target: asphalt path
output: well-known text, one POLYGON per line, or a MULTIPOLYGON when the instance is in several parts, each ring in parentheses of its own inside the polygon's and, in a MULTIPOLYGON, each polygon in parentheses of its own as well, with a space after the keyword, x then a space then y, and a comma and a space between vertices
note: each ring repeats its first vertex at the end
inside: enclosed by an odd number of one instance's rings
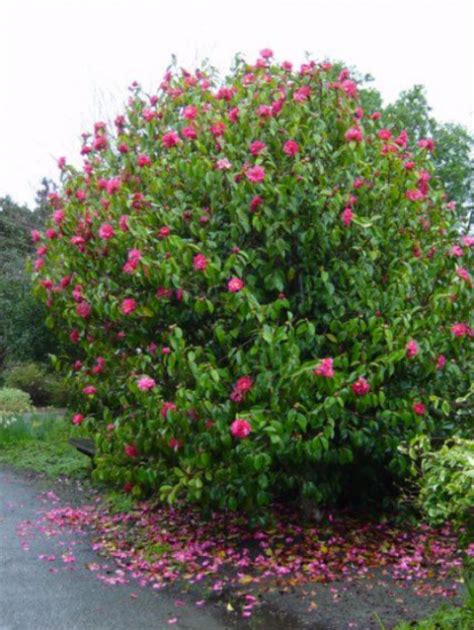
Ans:
MULTIPOLYGON (((37 520, 41 511, 49 508, 41 498, 41 484, 34 478, 0 468, 0 630, 131 630, 176 628, 194 630, 221 630, 231 627, 213 606, 197 607, 192 596, 142 588, 135 583, 110 586, 100 581, 85 565, 98 561, 87 537, 72 541, 75 562, 70 564, 62 562, 57 538, 43 535, 31 537, 23 535, 30 525, 37 520), (54 556, 56 561, 46 560, 54 556)), ((68 553, 67 543, 62 552, 68 553)))

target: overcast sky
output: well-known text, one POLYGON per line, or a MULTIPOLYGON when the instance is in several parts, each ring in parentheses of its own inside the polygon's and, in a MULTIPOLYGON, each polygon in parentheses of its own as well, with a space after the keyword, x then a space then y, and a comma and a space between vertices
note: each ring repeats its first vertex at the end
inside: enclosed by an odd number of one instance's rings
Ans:
POLYGON ((215 66, 226 71, 236 52, 242 52, 252 62, 262 47, 272 47, 278 60, 301 61, 308 50, 317 61, 326 58, 343 60, 372 75, 386 102, 393 100, 400 91, 418 83, 425 84, 434 115, 440 120, 458 122, 474 129, 474 55, 473 0, 12 0, 0 0, 0 196, 8 194, 18 202, 31 204, 42 177, 56 178, 56 158, 63 155, 78 163, 79 136, 96 120, 117 114, 128 95, 127 88, 134 79, 150 90, 157 86, 173 53, 177 55, 180 65, 193 68, 202 59, 208 57, 215 66))

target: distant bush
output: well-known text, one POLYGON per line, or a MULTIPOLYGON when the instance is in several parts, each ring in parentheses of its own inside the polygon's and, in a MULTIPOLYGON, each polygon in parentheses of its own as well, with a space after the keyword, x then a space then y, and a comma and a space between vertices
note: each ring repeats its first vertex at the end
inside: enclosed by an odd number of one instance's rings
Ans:
POLYGON ((420 499, 423 510, 430 523, 434 525, 439 525, 449 519, 458 525, 472 527, 474 523, 474 440, 454 438, 444 444, 442 448, 433 452, 427 452, 424 456, 422 462, 422 473, 420 499))
POLYGON ((0 415, 7 414, 23 413, 31 410, 32 408, 31 400, 29 394, 18 389, 10 388, 2 388, 0 391, 0 415))
POLYGON ((51 405, 60 406, 67 405, 68 391, 62 379, 56 375, 48 373, 46 367, 38 363, 31 362, 15 366, 6 371, 4 379, 6 387, 16 388, 28 393, 36 406, 47 406, 51 405))

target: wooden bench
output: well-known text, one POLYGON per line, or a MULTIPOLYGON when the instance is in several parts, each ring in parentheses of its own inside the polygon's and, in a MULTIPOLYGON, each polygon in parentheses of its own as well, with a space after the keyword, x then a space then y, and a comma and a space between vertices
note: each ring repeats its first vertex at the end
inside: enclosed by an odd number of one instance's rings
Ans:
POLYGON ((93 439, 81 438, 71 438, 67 441, 80 452, 88 456, 93 460, 96 453, 95 445, 93 439))

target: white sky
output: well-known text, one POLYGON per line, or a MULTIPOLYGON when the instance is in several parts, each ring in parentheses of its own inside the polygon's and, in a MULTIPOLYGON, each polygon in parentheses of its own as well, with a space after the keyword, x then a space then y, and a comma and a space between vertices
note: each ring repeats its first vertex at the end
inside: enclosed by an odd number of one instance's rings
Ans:
POLYGON ((278 60, 302 61, 305 51, 309 51, 317 61, 325 58, 340 59, 373 77, 386 102, 393 100, 400 91, 418 83, 425 84, 434 115, 440 120, 458 122, 474 129, 474 15, 474 0, 174 0, 0 0, 0 195, 10 194, 17 202, 31 204, 42 177, 57 177, 56 158, 62 155, 78 163, 79 136, 96 120, 119 113, 128 95, 127 88, 134 79, 150 90, 159 83, 173 52, 177 55, 180 65, 193 68, 205 57, 222 70, 227 70, 235 53, 241 52, 252 62, 262 47, 272 47, 278 60))

